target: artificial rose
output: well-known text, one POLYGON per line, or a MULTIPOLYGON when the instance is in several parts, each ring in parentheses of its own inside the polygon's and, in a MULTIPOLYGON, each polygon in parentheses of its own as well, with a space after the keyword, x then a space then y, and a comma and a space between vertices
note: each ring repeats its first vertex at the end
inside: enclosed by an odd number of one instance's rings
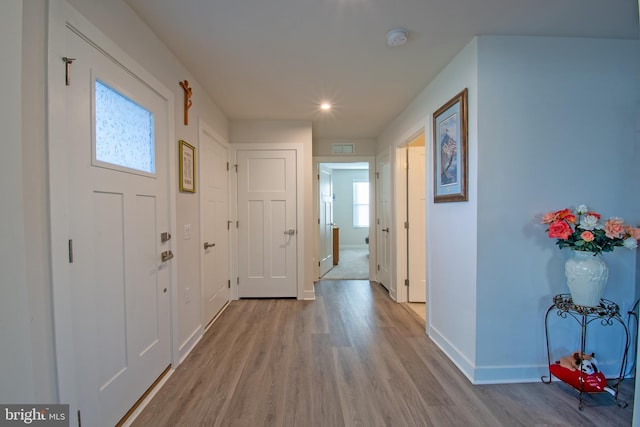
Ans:
POLYGON ((552 212, 548 212, 548 213, 543 214, 541 223, 544 224, 548 224, 554 222, 557 218, 557 217, 556 213, 552 212))
POLYGON ((629 226, 628 228, 627 226, 626 232, 630 237, 636 240, 640 240, 640 228, 636 228, 629 226))
POLYGON ((579 205, 576 209, 576 212, 580 215, 584 214, 588 212, 588 209, 586 205, 582 204, 583 205, 579 205))
POLYGON ((573 214, 571 210, 569 208, 556 212, 557 218, 565 221, 572 224, 575 223, 576 219, 575 215, 573 214))
POLYGON ((594 230, 598 224, 598 219, 596 216, 592 215, 586 215, 586 216, 582 218, 580 222, 579 227, 584 230, 594 230))
POLYGON ((622 237, 624 233, 624 226, 623 219, 619 218, 609 218, 605 223, 605 233, 606 237, 613 239, 622 237))
POLYGON ((552 238, 567 239, 572 233, 572 229, 565 221, 559 220, 550 224, 548 232, 548 237, 552 238))
POLYGON ((589 216, 594 216, 599 220, 601 219, 601 215, 599 213, 591 211, 590 211, 586 213, 589 216))
POLYGON ((595 237, 593 233, 590 231, 585 231, 581 233, 581 239, 585 241, 586 242, 591 242, 593 241, 595 237))
POLYGON ((604 252, 611 252, 617 247, 624 247, 630 249, 636 249, 640 243, 640 227, 634 227, 624 224, 622 218, 612 217, 605 222, 599 213, 589 210, 586 205, 579 205, 575 210, 567 209, 544 213, 541 223, 547 224, 548 237, 556 239, 556 244, 560 249, 571 248, 576 250, 592 252, 598 254, 604 252))

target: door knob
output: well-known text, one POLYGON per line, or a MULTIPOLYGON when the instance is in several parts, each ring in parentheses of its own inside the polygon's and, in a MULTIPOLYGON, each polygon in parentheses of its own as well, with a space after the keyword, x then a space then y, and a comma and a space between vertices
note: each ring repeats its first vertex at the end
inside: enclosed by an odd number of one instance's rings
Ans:
POLYGON ((210 248, 215 246, 215 243, 210 244, 207 242, 205 242, 204 245, 204 249, 206 250, 210 248))
POLYGON ((295 229, 290 229, 286 231, 285 230, 284 234, 289 235, 294 235, 295 233, 295 229))
POLYGON ((387 227, 388 228, 384 228, 380 231, 386 232, 389 232, 389 228, 387 227))

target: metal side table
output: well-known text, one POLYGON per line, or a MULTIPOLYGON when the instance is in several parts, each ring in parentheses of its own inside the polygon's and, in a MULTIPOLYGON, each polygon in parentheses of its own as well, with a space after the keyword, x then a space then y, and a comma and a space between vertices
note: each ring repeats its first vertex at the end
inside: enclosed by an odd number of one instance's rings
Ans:
MULTIPOLYGON (((618 400, 620 385, 624 378, 629 347, 629 330, 620 315, 620 310, 618 304, 606 299, 601 299, 598 307, 582 306, 574 304, 571 298, 570 294, 559 294, 553 297, 553 304, 550 306, 545 315, 545 333, 547 353, 549 368, 549 375, 540 377, 543 383, 550 384, 552 379, 551 368, 551 358, 549 344, 549 319, 550 315, 554 310, 558 317, 565 319, 571 317, 581 326, 581 340, 580 349, 581 353, 585 353, 588 325, 595 321, 604 326, 611 326, 617 324, 621 325, 624 330, 625 342, 624 352, 622 357, 620 369, 616 383, 609 387, 615 391, 614 398, 618 406, 623 407, 627 407, 627 402, 618 400)), ((584 391, 582 376, 587 374, 580 372, 580 380, 581 386, 577 388, 573 386, 579 393, 579 405, 577 409, 582 410, 584 391)))

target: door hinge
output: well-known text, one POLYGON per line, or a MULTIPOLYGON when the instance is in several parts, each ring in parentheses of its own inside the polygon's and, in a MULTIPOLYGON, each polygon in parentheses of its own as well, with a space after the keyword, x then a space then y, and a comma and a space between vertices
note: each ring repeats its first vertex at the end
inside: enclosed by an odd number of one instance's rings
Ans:
POLYGON ((319 260, 318 262, 318 267, 322 266, 321 265, 321 263, 319 260))
POLYGON ((404 227, 405 229, 409 229, 409 224, 408 222, 404 222, 404 227))
POLYGON ((375 173, 376 179, 379 179, 379 172, 377 172, 375 173))
POLYGON ((404 283, 406 287, 409 287, 409 279, 405 279, 404 283))
POLYGON ((78 423, 78 427, 82 427, 81 418, 81 411, 79 410, 77 410, 77 417, 78 423))
POLYGON ((239 285, 239 277, 237 277, 236 282, 237 285, 239 285))
POLYGON ((239 228, 239 221, 236 221, 236 228, 239 228))
POLYGON ((380 266, 378 263, 377 268, 377 270, 380 271, 380 266))
POLYGON ((226 162, 226 170, 228 171, 230 170, 230 166, 229 162, 226 162))
POLYGON ((319 182, 320 176, 320 174, 317 174, 317 179, 319 182))
POLYGON ((230 226, 233 221, 227 221, 227 229, 230 230, 230 226))
POLYGON ((70 71, 71 65, 75 59, 76 58, 63 57, 62 59, 65 64, 65 85, 68 86, 70 85, 70 71))
POLYGON ((318 224, 320 224, 320 219, 318 217, 318 224))
POLYGON ((228 287, 230 290, 231 286, 231 282, 229 278, 228 283, 228 287))
POLYGON ((377 223, 379 226, 380 222, 380 220, 378 217, 377 219, 377 223))
POLYGON ((69 263, 73 263, 74 262, 73 251, 73 243, 72 239, 69 239, 68 242, 68 255, 69 263))
POLYGON ((235 164, 233 165, 235 169, 236 174, 238 171, 238 164, 235 164))

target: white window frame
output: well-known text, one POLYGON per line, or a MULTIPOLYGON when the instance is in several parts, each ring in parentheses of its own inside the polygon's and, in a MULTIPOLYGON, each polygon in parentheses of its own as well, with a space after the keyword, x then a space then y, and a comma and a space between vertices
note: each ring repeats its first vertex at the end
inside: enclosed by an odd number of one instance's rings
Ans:
POLYGON ((365 180, 354 180, 352 184, 352 188, 353 192, 352 196, 353 208, 353 219, 352 217, 353 228, 369 228, 369 221, 370 199, 370 185, 369 181, 365 180), (358 200, 357 195, 361 193, 356 188, 361 184, 366 184, 366 190, 364 194, 366 195, 366 203, 362 203, 362 202, 358 200), (363 206, 366 206, 366 215, 359 215, 360 212, 363 206), (366 224, 360 221, 363 219, 366 219, 366 224))

